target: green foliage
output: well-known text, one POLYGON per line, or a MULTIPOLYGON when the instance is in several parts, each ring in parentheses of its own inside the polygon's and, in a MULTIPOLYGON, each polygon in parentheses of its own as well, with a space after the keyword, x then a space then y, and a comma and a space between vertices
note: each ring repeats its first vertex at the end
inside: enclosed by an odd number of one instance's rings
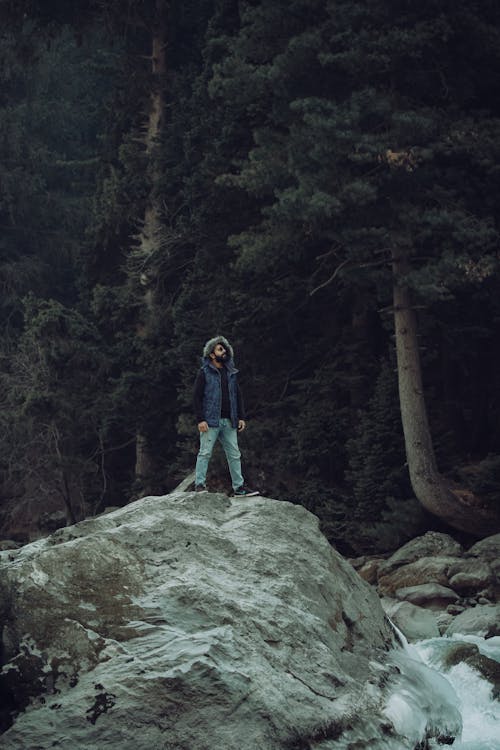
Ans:
POLYGON ((75 296, 77 265, 86 244, 86 233, 98 166, 98 140, 108 87, 112 79, 116 55, 109 49, 101 49, 102 34, 93 30, 85 43, 79 45, 72 30, 65 28, 49 41, 34 23, 27 20, 19 31, 4 30, 0 38, 0 74, 3 94, 0 98, 0 164, 0 222, 2 229, 0 244, 0 283, 2 287, 2 318, 11 321, 14 312, 20 322, 20 300, 28 291, 54 296, 67 302, 75 296))
POLYGON ((417 502, 413 501, 406 464, 397 392, 397 383, 394 363, 385 358, 381 363, 373 394, 359 415, 354 437, 348 441, 349 468, 345 475, 352 492, 344 534, 345 541, 357 552, 394 549, 417 533, 422 524, 423 514, 417 502))
MULTIPOLYGON (((492 178, 490 157, 498 150, 498 120, 495 113, 475 112, 478 101, 471 92, 489 82, 493 91, 496 75, 478 79, 477 73, 469 70, 466 76, 471 95, 464 99, 455 71, 456 43, 472 19, 476 43, 485 34, 485 57, 495 53, 491 42, 499 32, 489 33, 467 3, 449 13, 439 13, 429 6, 413 12, 403 4, 397 10, 382 2, 362 6, 344 2, 318 3, 314 14, 307 3, 296 2, 291 13, 277 19, 278 3, 247 7, 240 33, 230 40, 225 61, 215 66, 211 85, 249 115, 258 109, 258 121, 248 118, 253 140, 245 158, 233 162, 236 170, 219 177, 219 183, 236 186, 259 200, 260 219, 231 239, 244 269, 257 264, 275 270, 280 259, 284 267, 297 246, 304 259, 309 256, 309 275, 314 272, 314 255, 334 244, 334 262, 345 261, 349 282, 357 284, 359 264, 374 263, 395 244, 412 247, 417 260, 410 279, 423 297, 432 298, 450 296, 455 286, 469 282, 464 269, 479 263, 478 273, 493 273, 497 265, 498 232, 489 201, 477 203, 478 192, 465 188, 473 174, 484 184, 492 178), (432 78, 436 73, 422 70, 421 61, 428 57, 430 48, 447 84, 432 78), (456 87, 456 96, 436 105, 443 85, 456 87), (265 47, 257 54, 254 44, 263 37, 265 47)), ((477 59, 478 51, 468 44, 466 53, 477 59)))
POLYGON ((472 490, 474 493, 483 498, 488 502, 497 503, 500 495, 500 456, 491 454, 474 464, 460 467, 456 472, 458 480, 472 490))
POLYGON ((356 436, 348 442, 347 449, 349 453, 349 472, 345 475, 352 487, 357 509, 361 506, 370 507, 377 516, 387 497, 403 495, 409 491, 407 472, 405 464, 404 444, 397 395, 397 383, 394 363, 383 359, 375 385, 374 391, 365 408, 359 415, 356 436))
POLYGON ((2 412, 2 469, 12 483, 24 488, 25 502, 34 494, 38 501, 50 495, 60 495, 71 519, 81 517, 93 507, 98 508, 105 480, 101 458, 105 439, 106 393, 104 386, 110 365, 103 351, 99 334, 90 321, 75 310, 67 308, 53 300, 39 302, 32 296, 25 300, 24 331, 2 370, 2 389, 6 395, 2 412))

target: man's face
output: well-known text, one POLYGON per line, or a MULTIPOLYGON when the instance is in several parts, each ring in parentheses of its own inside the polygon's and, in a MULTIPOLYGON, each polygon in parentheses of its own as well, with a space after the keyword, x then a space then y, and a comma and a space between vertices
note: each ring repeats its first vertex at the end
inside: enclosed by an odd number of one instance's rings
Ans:
POLYGON ((210 354, 211 358, 218 362, 222 362, 226 361, 228 357, 227 352, 224 346, 219 343, 215 347, 211 355, 210 354))

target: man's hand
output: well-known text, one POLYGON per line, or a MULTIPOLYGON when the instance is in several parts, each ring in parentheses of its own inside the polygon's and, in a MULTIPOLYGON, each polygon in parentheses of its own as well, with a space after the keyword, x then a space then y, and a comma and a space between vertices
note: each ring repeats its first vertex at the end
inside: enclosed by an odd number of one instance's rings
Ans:
POLYGON ((208 423, 205 421, 201 421, 203 422, 198 423, 198 427, 199 431, 203 433, 208 431, 209 429, 208 423))
POLYGON ((246 422, 243 420, 239 420, 238 423, 238 431, 240 432, 244 431, 244 430, 246 426, 246 422))

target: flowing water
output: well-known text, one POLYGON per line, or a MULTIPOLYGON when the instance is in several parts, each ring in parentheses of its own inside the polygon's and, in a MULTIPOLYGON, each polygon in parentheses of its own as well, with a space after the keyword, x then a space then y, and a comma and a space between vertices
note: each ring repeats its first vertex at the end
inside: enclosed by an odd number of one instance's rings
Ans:
POLYGON ((494 637, 486 640, 478 636, 468 635, 456 635, 451 638, 435 638, 420 642, 409 647, 419 656, 425 664, 441 673, 455 691, 458 709, 462 717, 462 737, 453 743, 453 750, 500 750, 500 701, 494 699, 492 693, 492 684, 485 679, 475 670, 463 663, 458 664, 445 671, 443 667, 447 652, 456 642, 464 642, 476 645, 481 653, 500 663, 500 637, 494 637))

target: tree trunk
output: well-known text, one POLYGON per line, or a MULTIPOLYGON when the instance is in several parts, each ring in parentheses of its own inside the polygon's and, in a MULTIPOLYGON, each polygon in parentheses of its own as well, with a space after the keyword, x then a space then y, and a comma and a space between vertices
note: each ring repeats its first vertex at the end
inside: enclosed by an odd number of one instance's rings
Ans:
POLYGON ((66 510, 67 524, 75 524, 78 520, 74 512, 71 497, 71 493, 67 476, 66 472, 63 470, 61 470, 62 487, 61 494, 62 494, 66 510))
MULTIPOLYGON (((156 193, 156 188, 160 173, 156 156, 157 145, 163 130, 163 120, 165 105, 164 89, 166 72, 166 56, 167 4, 166 0, 156 0, 156 22, 152 32, 152 53, 151 57, 152 83, 149 111, 145 125, 144 140, 148 157, 148 165, 150 180, 150 197, 145 209, 142 224, 142 229, 138 236, 138 252, 145 265, 150 256, 158 251, 161 240, 162 227, 160 202, 156 193)), ((144 300, 147 314, 151 312, 152 296, 146 290, 144 300)), ((147 286, 149 278, 141 279, 143 285, 147 286)))
POLYGON ((136 436, 136 451, 135 474, 135 478, 141 482, 146 484, 153 470, 153 467, 147 439, 143 434, 139 433, 136 436))
MULTIPOLYGON (((143 324, 138 327, 137 335, 146 338, 150 333, 154 318, 153 294, 149 286, 153 281, 148 274, 148 260, 160 250, 162 233, 161 210, 156 188, 160 173, 156 157, 157 145, 162 133, 165 103, 164 86, 166 71, 166 60, 167 0, 156 0, 156 17, 152 35, 152 53, 151 57, 152 73, 152 86, 149 111, 144 129, 144 141, 148 158, 148 164, 150 179, 150 196, 144 211, 141 230, 137 238, 138 247, 133 253, 132 273, 139 273, 140 284, 144 287, 143 306, 143 324), (141 274, 141 268, 146 270, 141 274)), ((135 476, 141 483, 144 490, 148 491, 148 479, 153 471, 153 463, 146 436, 139 432, 136 437, 136 453, 135 476)))
POLYGON ((418 344, 416 314, 412 306, 411 295, 404 278, 409 268, 408 255, 400 248, 393 250, 394 296, 394 316, 400 405, 406 452, 411 483, 417 499, 429 512, 437 516, 454 528, 480 536, 486 536, 500 530, 500 514, 498 510, 487 506, 469 490, 454 486, 439 474, 436 462, 428 421, 422 381, 420 358, 418 344))

